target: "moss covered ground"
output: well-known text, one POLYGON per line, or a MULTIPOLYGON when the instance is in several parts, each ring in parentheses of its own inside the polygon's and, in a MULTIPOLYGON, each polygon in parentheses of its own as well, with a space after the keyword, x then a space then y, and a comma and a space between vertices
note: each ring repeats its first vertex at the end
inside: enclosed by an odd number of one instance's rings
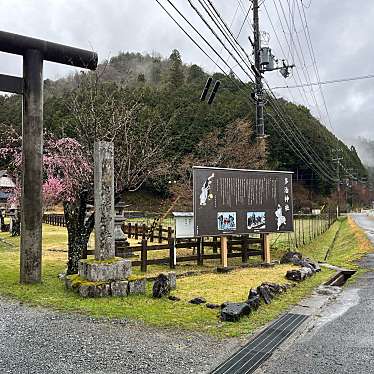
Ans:
MULTIPOLYGON (((285 283, 284 274, 291 265, 280 265, 270 269, 258 268, 239 269, 227 274, 219 274, 211 273, 179 278, 177 282, 177 289, 172 294, 181 298, 180 302, 173 302, 167 299, 156 300, 151 297, 151 282, 149 282, 146 295, 136 295, 124 298, 83 299, 71 291, 65 290, 63 282, 58 279, 58 274, 64 270, 66 261, 66 253, 52 251, 60 245, 66 234, 62 233, 63 229, 45 225, 44 230, 43 257, 43 283, 38 285, 20 285, 18 281, 19 261, 18 239, 12 238, 6 233, 0 233, 0 294, 20 300, 26 303, 68 312, 76 312, 97 317, 137 320, 154 326, 196 330, 220 336, 238 336, 250 333, 273 319, 309 294, 315 287, 328 279, 334 273, 327 269, 295 287, 277 299, 270 306, 262 306, 248 317, 244 318, 238 323, 225 323, 219 321, 217 310, 211 310, 202 305, 196 306, 187 302, 194 297, 202 296, 212 303, 220 303, 224 301, 241 301, 246 299, 249 289, 265 281, 285 283)), ((328 259, 330 263, 351 268, 357 266, 353 261, 372 249, 364 235, 350 220, 345 219, 335 223, 329 230, 315 241, 300 249, 304 254, 320 260, 331 244, 337 230, 340 230, 328 259)), ((273 256, 278 257, 282 255, 283 250, 274 251, 273 256)), ((168 270, 165 265, 151 271, 168 270)))

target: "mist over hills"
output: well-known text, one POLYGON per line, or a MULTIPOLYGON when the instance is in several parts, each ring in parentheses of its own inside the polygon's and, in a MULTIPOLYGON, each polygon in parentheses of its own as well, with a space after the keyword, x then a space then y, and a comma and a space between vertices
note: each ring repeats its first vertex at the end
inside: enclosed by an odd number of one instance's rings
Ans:
MULTIPOLYGON (((227 125, 238 119, 245 119, 254 124, 255 112, 254 106, 240 89, 240 84, 232 74, 228 77, 218 72, 212 75, 214 81, 221 80, 221 86, 212 105, 200 101, 200 96, 208 75, 199 65, 185 65, 178 51, 174 49, 168 59, 156 53, 148 54, 121 52, 116 56, 100 64, 97 73, 82 73, 86 74, 96 74, 104 81, 123 86, 137 100, 149 109, 149 115, 158 115, 166 122, 170 123, 175 137, 169 151, 177 159, 194 152, 194 147, 212 130, 224 131, 227 125)), ((367 177, 367 172, 354 147, 348 146, 341 141, 317 120, 305 106, 295 104, 280 98, 276 102, 295 124, 302 135, 307 149, 312 149, 333 174, 336 167, 332 160, 335 151, 339 148, 344 159, 343 163, 345 167, 355 169, 360 177, 367 177)), ((334 183, 325 180, 313 171, 311 165, 306 164, 296 153, 294 147, 285 137, 278 133, 273 123, 277 118, 269 105, 265 112, 265 132, 269 135, 267 139, 268 169, 291 170, 295 172, 295 179, 299 182, 323 195, 329 194, 335 187, 334 183)), ((46 129, 59 135, 70 135, 64 124, 69 114, 63 103, 63 98, 78 87, 81 74, 73 74, 55 81, 48 79, 44 82, 45 97, 44 106, 44 119, 46 129)), ((21 99, 16 96, 0 96, 0 123, 13 124, 20 128, 21 124, 21 99)), ((246 89, 252 89, 252 85, 248 82, 246 89)), ((369 142, 366 146, 374 145, 369 142)), ((254 138, 249 140, 255 142, 254 138)))

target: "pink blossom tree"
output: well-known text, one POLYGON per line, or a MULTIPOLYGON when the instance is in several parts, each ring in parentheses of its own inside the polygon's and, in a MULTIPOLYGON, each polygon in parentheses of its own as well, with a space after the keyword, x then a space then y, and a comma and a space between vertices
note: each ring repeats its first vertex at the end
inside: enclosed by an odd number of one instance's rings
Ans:
MULTIPOLYGON (((59 138, 49 135, 45 136, 43 155, 44 178, 43 193, 45 207, 63 202, 65 219, 68 232, 68 263, 67 274, 77 273, 79 260, 87 256, 87 243, 94 226, 94 214, 87 214, 87 206, 93 199, 93 145, 96 140, 114 141, 115 155, 115 178, 116 202, 123 198, 124 193, 140 189, 147 181, 163 177, 170 172, 170 166, 164 154, 171 142, 169 123, 164 122, 157 110, 139 104, 137 95, 132 90, 114 83, 101 81, 100 76, 92 74, 82 74, 76 88, 61 98, 69 113, 66 117, 59 119, 64 123, 63 127, 75 138, 59 138)), ((3 132, 0 124, 0 157, 5 158, 5 164, 11 165, 15 175, 20 180, 22 160, 21 147, 21 137, 10 126, 3 132)), ((19 192, 15 198, 19 200, 19 192)))
MULTIPOLYGON (((43 186, 43 208, 45 209, 59 203, 63 203, 68 236, 68 273, 72 274, 77 272, 78 261, 86 255, 88 240, 94 226, 94 215, 86 215, 88 200, 92 190, 93 169, 91 159, 76 139, 68 138, 57 139, 48 134, 44 143, 43 160, 44 177, 43 186)), ((14 137, 9 137, 9 142, 7 147, 0 148, 0 156, 6 160, 10 169, 15 176, 17 181, 15 190, 11 198, 12 202, 19 205, 21 194, 21 176, 22 164, 21 141, 20 137, 13 133, 14 137)))

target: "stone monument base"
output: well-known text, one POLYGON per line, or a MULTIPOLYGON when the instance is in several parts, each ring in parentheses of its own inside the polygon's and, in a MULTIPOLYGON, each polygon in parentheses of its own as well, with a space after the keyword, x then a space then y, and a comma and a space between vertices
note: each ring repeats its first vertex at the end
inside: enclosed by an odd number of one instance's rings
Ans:
POLYGON ((79 276, 83 279, 94 282, 117 280, 122 280, 126 278, 131 275, 131 261, 123 258, 116 257, 109 260, 104 260, 84 259, 79 262, 78 271, 79 276))
POLYGON ((66 276, 65 281, 65 285, 67 289, 72 290, 77 293, 82 297, 109 297, 107 296, 125 297, 132 294, 145 294, 146 290, 146 278, 131 275, 127 279, 119 280, 97 281, 89 281, 77 274, 66 276))
POLYGON ((115 257, 109 260, 84 259, 79 262, 78 270, 78 274, 70 275, 65 278, 65 287, 76 292, 83 297, 99 297, 116 296, 123 297, 132 294, 144 294, 146 291, 146 278, 131 275, 131 261, 123 258, 115 257))

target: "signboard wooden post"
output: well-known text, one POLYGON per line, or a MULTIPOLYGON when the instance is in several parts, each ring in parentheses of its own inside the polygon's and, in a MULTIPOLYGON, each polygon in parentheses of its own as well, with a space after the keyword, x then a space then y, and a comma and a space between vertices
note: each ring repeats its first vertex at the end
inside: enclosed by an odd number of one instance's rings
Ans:
POLYGON ((228 265, 228 260, 227 256, 228 252, 227 244, 228 240, 227 236, 222 236, 221 239, 221 264, 223 267, 227 267, 228 265))
POLYGON ((270 235, 268 234, 262 234, 262 238, 263 256, 263 260, 264 262, 269 264, 271 262, 270 245, 270 235))
POLYGON ((270 240, 269 233, 293 232, 292 179, 292 173, 283 171, 233 169, 202 167, 193 167, 194 235, 198 237, 209 236, 221 236, 221 258, 223 267, 227 266, 227 237, 231 235, 239 235, 255 233, 261 234, 263 239, 263 256, 265 262, 270 263, 270 240))

